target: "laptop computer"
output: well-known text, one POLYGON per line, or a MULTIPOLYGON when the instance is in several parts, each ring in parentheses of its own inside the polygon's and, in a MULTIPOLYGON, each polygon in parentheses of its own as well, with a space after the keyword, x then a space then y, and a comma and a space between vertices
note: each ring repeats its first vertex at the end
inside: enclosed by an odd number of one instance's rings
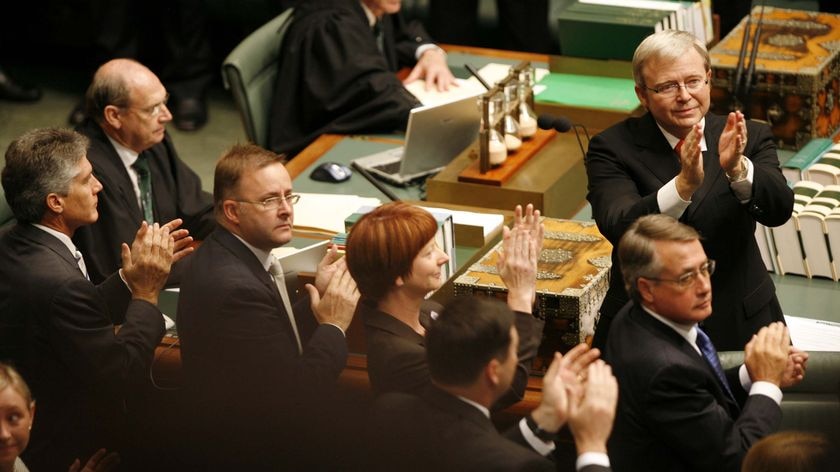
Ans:
POLYGON ((475 96, 439 105, 418 107, 411 110, 408 122, 404 146, 388 150, 356 159, 352 161, 373 175, 396 185, 406 185, 414 180, 440 171, 453 159, 477 139, 480 123, 480 113, 475 96))

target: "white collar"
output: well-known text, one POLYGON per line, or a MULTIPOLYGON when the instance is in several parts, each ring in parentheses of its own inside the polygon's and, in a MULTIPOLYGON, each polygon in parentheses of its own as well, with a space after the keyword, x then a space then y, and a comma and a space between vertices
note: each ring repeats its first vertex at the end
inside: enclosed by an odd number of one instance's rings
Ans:
POLYGON ((255 255, 266 271, 268 271, 271 265, 272 261, 272 257, 271 253, 258 248, 252 245, 245 240, 240 236, 232 232, 231 233, 238 239, 255 255))
POLYGON ((360 1, 360 3, 367 18, 370 27, 373 28, 373 27, 379 19, 374 14, 367 6, 365 3, 360 1))
MULTIPOLYGON (((676 146, 680 139, 673 135, 667 131, 656 121, 657 126, 663 134, 672 149, 676 146)), ((700 146, 701 151, 707 151, 707 146, 704 133, 701 137, 700 146)), ((701 130, 705 131, 705 117, 702 117, 700 123, 701 130)))
POLYGON ((697 332, 697 324, 686 325, 684 324, 675 322, 664 317, 656 313, 644 305, 640 304, 643 310, 659 321, 671 328, 687 341, 698 353, 702 354, 696 344, 697 332))
POLYGON ((33 226, 42 230, 55 237, 65 245, 75 257, 77 251, 76 247, 69 236, 61 232, 54 229, 41 224, 34 224, 33 222, 33 226))
POLYGON ((135 163, 138 158, 139 154, 133 150, 126 147, 116 141, 109 136, 106 135, 108 139, 111 143, 126 168, 130 168, 135 163))
POLYGON ((489 419, 490 417, 490 413, 488 408, 472 400, 459 395, 455 396, 464 402, 473 406, 479 410, 489 419))

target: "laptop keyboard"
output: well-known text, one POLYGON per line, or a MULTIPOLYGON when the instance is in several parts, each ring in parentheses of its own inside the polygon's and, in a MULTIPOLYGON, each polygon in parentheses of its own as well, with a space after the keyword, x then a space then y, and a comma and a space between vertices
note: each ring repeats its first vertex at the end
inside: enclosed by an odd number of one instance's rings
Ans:
POLYGON ((393 162, 375 166, 372 167, 384 173, 391 174, 396 174, 399 172, 401 165, 401 160, 393 162))

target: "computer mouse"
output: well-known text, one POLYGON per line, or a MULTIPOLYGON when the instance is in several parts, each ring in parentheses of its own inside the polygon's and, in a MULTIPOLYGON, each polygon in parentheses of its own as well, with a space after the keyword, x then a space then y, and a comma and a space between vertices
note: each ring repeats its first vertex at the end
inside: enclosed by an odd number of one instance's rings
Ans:
POLYGON ((351 169, 344 165, 334 162, 326 162, 316 166, 310 174, 310 178, 317 181, 336 183, 345 181, 351 177, 352 173, 351 169))

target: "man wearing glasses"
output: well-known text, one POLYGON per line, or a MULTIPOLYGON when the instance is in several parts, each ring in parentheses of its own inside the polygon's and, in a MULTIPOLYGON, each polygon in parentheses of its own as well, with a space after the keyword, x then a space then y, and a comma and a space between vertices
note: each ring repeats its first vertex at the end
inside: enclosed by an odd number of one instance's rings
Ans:
POLYGON ((715 347, 699 324, 711 316, 713 303, 711 278, 717 264, 706 256, 697 231, 667 215, 654 214, 641 217, 626 232, 618 244, 623 280, 632 300, 615 316, 603 358, 612 366, 620 388, 617 416, 608 448, 611 463, 616 470, 656 470, 671 471, 694 470, 739 471, 744 456, 751 445, 777 429, 781 420, 781 388, 797 384, 803 379, 808 354, 791 346, 787 328, 779 321, 760 329, 744 347, 744 365, 726 371, 722 369, 715 347))
MULTIPOLYGON (((84 255, 92 282, 98 283, 120 267, 119 248, 122 242, 131 243, 135 230, 142 221, 165 223, 180 217, 192 236, 200 240, 207 236, 215 226, 212 209, 212 196, 202 190, 200 178, 178 156, 171 138, 166 132, 166 124, 173 119, 167 105, 168 93, 156 75, 141 63, 128 59, 115 59, 104 64, 96 72, 86 94, 87 120, 76 129, 91 140, 88 156, 96 176, 105 187, 99 195, 99 220, 94 224, 81 228, 74 237, 74 242, 84 255)), ((179 263, 173 269, 168 283, 176 284, 181 272, 179 263)))
MULTIPOLYGON (((717 261, 717 270, 711 280, 715 295, 711 316, 704 321, 704 328, 718 347, 724 350, 739 350, 761 327, 783 319, 773 284, 762 261, 754 236, 756 222, 769 226, 779 226, 790 218, 794 197, 781 173, 772 134, 767 126, 746 120, 740 111, 721 117, 709 113, 711 72, 708 53, 704 45, 688 33, 669 30, 648 36, 638 47, 632 60, 636 94, 649 113, 637 118, 629 118, 592 138, 585 162, 589 181, 587 198, 600 231, 616 246, 627 227, 640 216, 653 213, 667 214, 697 229, 703 236, 702 244, 706 254, 717 261)), ((602 306, 593 346, 604 347, 613 316, 629 300, 621 280, 621 267, 614 249, 610 288, 602 306)))
POLYGON ((217 163, 214 182, 215 215, 219 226, 192 255, 181 282, 178 311, 178 323, 183 365, 185 400, 194 416, 187 418, 196 449, 191 451, 197 470, 245 470, 297 465, 308 459, 328 460, 315 452, 324 450, 324 437, 317 442, 307 440, 307 434, 335 433, 341 422, 330 413, 330 406, 339 402, 332 388, 348 357, 345 333, 351 322, 359 294, 343 258, 339 259, 334 248, 320 263, 313 285, 306 285, 308 296, 296 297, 296 286, 270 251, 291 241, 295 206, 300 196, 292 193, 291 179, 278 155, 254 145, 235 145, 217 163), (319 421, 331 423, 319 429, 319 421))

